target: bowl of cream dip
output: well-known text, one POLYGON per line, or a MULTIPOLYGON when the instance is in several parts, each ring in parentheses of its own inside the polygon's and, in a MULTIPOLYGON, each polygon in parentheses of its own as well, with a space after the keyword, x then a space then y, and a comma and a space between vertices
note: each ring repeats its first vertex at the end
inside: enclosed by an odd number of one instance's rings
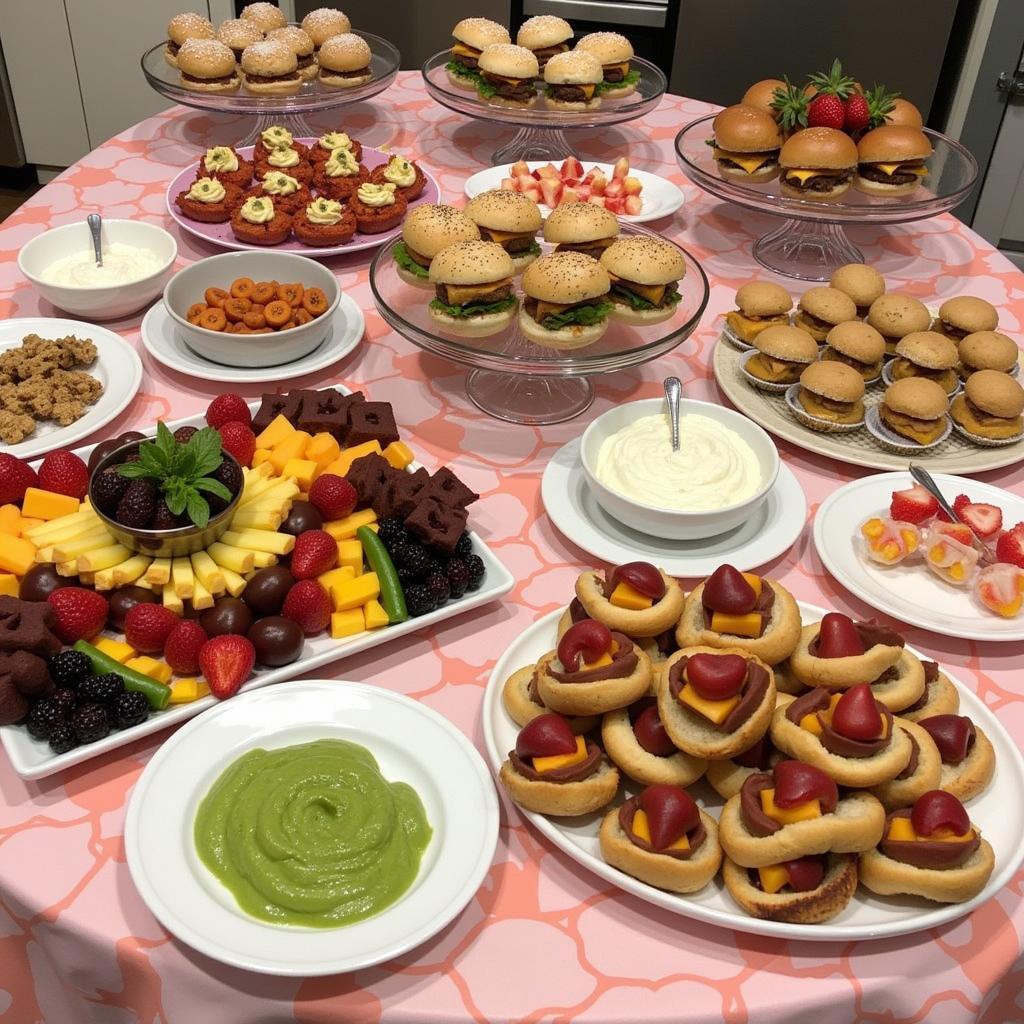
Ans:
POLYGON ((103 266, 97 268, 90 231, 84 219, 51 229, 35 237, 23 246, 18 256, 19 269, 48 302, 64 311, 93 321, 120 318, 145 307, 161 294, 177 257, 177 243, 171 234, 156 225, 141 221, 114 219, 103 219, 101 231, 103 266))
POLYGON ((780 461, 775 443, 763 429, 738 412, 715 404, 687 399, 680 401, 680 449, 672 452, 667 404, 662 397, 618 405, 591 422, 581 440, 581 459, 587 482, 598 504, 612 517, 639 532, 665 539, 691 540, 715 536, 738 527, 759 508, 776 482, 780 461))

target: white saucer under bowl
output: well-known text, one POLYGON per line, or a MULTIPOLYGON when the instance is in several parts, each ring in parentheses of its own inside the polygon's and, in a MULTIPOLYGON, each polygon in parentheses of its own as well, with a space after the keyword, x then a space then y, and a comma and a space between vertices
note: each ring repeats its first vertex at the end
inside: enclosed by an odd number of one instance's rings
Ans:
POLYGON ((320 346, 304 357, 289 363, 270 367, 249 368, 226 366, 206 359, 190 348, 181 336, 162 302, 156 303, 144 317, 141 327, 141 340, 148 354, 159 363, 170 369, 195 377, 237 384, 275 382, 295 379, 324 369, 347 355, 359 344, 365 329, 364 315, 351 297, 343 293, 327 336, 320 346))
POLYGON ((722 535, 699 540, 661 540, 630 529, 606 513, 589 490, 580 459, 580 439, 576 438, 557 451, 548 462, 542 477, 541 496, 549 518, 567 539, 603 562, 616 565, 641 558, 656 563, 672 575, 683 577, 706 577, 725 560, 743 572, 765 564, 788 550, 800 534, 807 519, 807 502, 799 482, 784 462, 780 465, 777 481, 764 503, 743 525, 722 535))

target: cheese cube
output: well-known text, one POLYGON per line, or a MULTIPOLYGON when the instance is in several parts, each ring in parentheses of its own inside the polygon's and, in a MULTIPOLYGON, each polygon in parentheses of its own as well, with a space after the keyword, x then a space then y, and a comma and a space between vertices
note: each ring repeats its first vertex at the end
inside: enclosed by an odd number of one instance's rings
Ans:
POLYGON ((736 696, 722 700, 708 700, 700 696, 688 682, 679 692, 679 701, 688 706, 703 717, 716 724, 721 724, 739 703, 740 697, 736 696))
POLYGON ((355 538, 338 541, 339 565, 344 566, 350 566, 356 575, 361 573, 363 564, 363 551, 361 542, 355 538))
POLYGON ((253 455, 252 462, 253 468, 255 468, 268 463, 271 456, 273 454, 271 449, 256 449, 253 455))
POLYGON ((762 631, 762 616, 758 611, 745 614, 733 614, 714 612, 712 616, 710 627, 714 632, 750 638, 759 636, 762 631))
POLYGON ((28 487, 22 505, 22 515, 31 518, 36 518, 49 521, 79 512, 80 504, 78 498, 32 487, 28 487))
POLYGON ((414 455, 410 447, 402 441, 395 441, 386 446, 382 453, 384 458, 388 461, 390 465, 397 469, 404 469, 414 460, 414 455))
MULTIPOLYGON (((318 469, 318 465, 315 461, 304 459, 294 458, 289 460, 284 464, 281 475, 294 478, 302 491, 307 492, 313 481, 318 469)), ((299 494, 300 499, 306 500, 308 495, 299 494)))
POLYGON ((778 864, 758 868, 759 876, 762 890, 767 893, 772 894, 779 892, 789 881, 788 873, 784 865, 778 864))
POLYGON ((375 599, 371 599, 364 607, 365 624, 367 629, 376 629, 388 625, 390 620, 388 615, 379 601, 375 599))
MULTIPOLYGON (((651 842, 649 823, 646 812, 639 808, 634 815, 632 823, 632 830, 635 835, 649 843, 651 842)), ((685 833, 667 847, 668 850, 688 850, 691 846, 685 833)))
POLYGON ((339 612, 361 607, 369 601, 379 597, 380 590, 379 581, 376 573, 371 572, 333 586, 331 592, 335 611, 339 612))
POLYGON ((208 695, 210 691, 208 685, 205 680, 190 677, 176 680, 172 686, 169 701, 170 705, 189 703, 208 695))
POLYGON ((374 510, 370 508, 355 512, 342 519, 330 521, 324 524, 324 530, 338 541, 354 538, 358 527, 375 523, 377 518, 374 510))
POLYGON ((256 438, 256 449, 269 449, 274 447, 296 430, 285 416, 279 414, 256 438))
POLYGON ((306 450, 305 457, 317 463, 320 472, 329 464, 339 457, 341 449, 337 439, 327 432, 322 432, 313 436, 306 450))
POLYGON ((578 764, 585 760, 587 756, 586 739, 582 736, 576 736, 576 751, 567 754, 533 757, 533 768, 539 774, 578 764))
POLYGON ((7 504, 0 507, 0 533, 6 534, 17 537, 21 535, 21 513, 18 507, 13 504, 7 504))
POLYGON ((812 819, 821 816, 820 803, 818 799, 812 799, 790 808, 779 808, 774 801, 774 789, 770 788, 760 791, 760 802, 765 815, 784 825, 812 819))
POLYGON ((366 628, 362 607, 356 607, 334 612, 331 617, 331 635, 335 640, 361 632, 366 628))
POLYGON ((639 592, 628 583, 621 580, 615 587, 609 598, 610 603, 621 608, 633 610, 643 610, 652 607, 653 599, 639 592))
POLYGON ((95 643, 96 648, 120 664, 125 664, 131 659, 137 657, 137 652, 127 643, 108 637, 100 637, 95 643))
POLYGON ((268 461, 279 475, 283 475, 284 466, 293 459, 301 459, 304 454, 307 445, 311 439, 311 435, 303 431, 294 431, 272 449, 272 453, 268 461))
POLYGON ((6 596, 19 597, 19 581, 17 577, 9 573, 0 573, 0 595, 6 596))
POLYGON ((172 670, 167 663, 148 656, 139 656, 125 661, 125 667, 133 669, 162 683, 166 684, 171 680, 172 670))
POLYGON ((341 583, 355 578, 356 573, 351 566, 340 566, 323 573, 318 577, 318 581, 330 592, 332 587, 341 583))
POLYGON ((31 568, 35 560, 36 548, 30 541, 7 534, 0 534, 0 571, 22 576, 31 568))

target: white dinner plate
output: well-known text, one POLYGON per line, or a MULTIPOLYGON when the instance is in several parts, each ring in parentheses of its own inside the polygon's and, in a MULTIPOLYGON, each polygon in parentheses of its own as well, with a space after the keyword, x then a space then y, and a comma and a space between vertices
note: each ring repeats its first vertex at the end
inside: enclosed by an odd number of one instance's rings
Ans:
MULTIPOLYGON (((989 882, 978 896, 962 904, 943 905, 912 897, 880 897, 860 887, 848 906, 829 922, 817 925, 790 924, 757 919, 746 915, 730 897, 719 876, 699 893, 684 896, 657 889, 607 864, 601 856, 598 835, 602 812, 578 818, 550 818, 518 808, 518 813, 576 862, 627 892, 673 913, 740 931, 794 940, 846 941, 897 936, 934 928, 963 916, 993 897, 1010 881, 1024 859, 1024 803, 1018 798, 1024 787, 1024 759, 996 717, 975 694, 945 672, 958 688, 961 711, 983 728, 995 749, 996 767, 992 783, 984 793, 967 804, 970 815, 994 849, 996 865, 989 882)), ((503 683, 514 670, 533 663, 556 644, 557 624, 564 609, 557 609, 523 632, 498 661, 491 674, 485 694, 482 715, 487 754, 495 775, 515 744, 518 728, 502 706, 501 693, 503 683)), ((705 782, 696 783, 690 791, 701 806, 717 817, 723 802, 705 782)), ((820 620, 826 609, 798 602, 805 624, 820 620)), ((640 788, 628 783, 627 792, 636 793, 640 788)))
POLYGON ((168 931, 205 955, 247 970, 277 975, 316 976, 352 971, 385 962, 421 944, 446 926, 472 898, 491 863, 498 833, 498 807, 494 787, 481 756, 463 734, 433 709, 404 696, 357 682, 329 680, 299 682, 232 699, 214 708, 171 736, 151 759, 135 784, 125 822, 125 852, 133 881, 147 907, 168 931), (249 916, 199 859, 192 836, 197 807, 224 768, 254 748, 275 749, 320 739, 343 739, 369 748, 386 780, 408 782, 420 796, 433 832, 414 883, 395 903, 373 917, 343 927, 326 929, 271 924, 249 916))
MULTIPOLYGON (((641 223, 660 219, 671 215, 681 208, 686 198, 680 187, 663 177, 649 172, 641 171, 631 167, 629 172, 630 176, 636 177, 642 184, 641 198, 643 202, 642 212, 638 215, 621 215, 621 219, 628 222, 641 223)), ((510 165, 489 167, 470 176, 464 183, 465 195, 472 198, 484 191, 500 188, 502 179, 510 175, 510 165)), ((581 161, 585 173, 595 166, 611 180, 614 164, 581 161)), ((545 165, 550 161, 526 161, 531 172, 545 165)), ((557 168, 562 162, 551 161, 557 168)), ((545 204, 540 204, 543 210, 549 209, 545 204)))
POLYGON ((299 360, 277 366, 250 368, 228 366, 208 360, 189 347, 178 332, 162 301, 157 302, 147 313, 141 325, 141 339, 146 350, 156 361, 173 370, 207 380, 214 379, 227 383, 245 384, 286 381, 322 370, 349 354, 361 342, 365 327, 364 315, 352 298, 343 292, 326 338, 315 350, 299 360))
POLYGON ((671 575, 683 577, 704 577, 725 561, 744 572, 768 562, 785 552, 801 533, 807 517, 807 502, 799 482, 786 465, 781 462, 777 480, 763 505, 740 527, 716 537, 694 540, 663 540, 631 529, 608 514, 597 502, 587 485, 579 455, 580 439, 576 438, 557 451, 547 463, 542 477, 541 494, 547 515, 564 536, 583 550, 609 564, 620 564, 640 558, 657 564, 671 575))
MULTIPOLYGON (((864 602, 900 621, 951 637, 998 642, 1024 641, 1024 614, 1009 620, 987 610, 973 595, 973 587, 961 588, 948 584, 927 569, 919 558, 894 566, 885 566, 866 558, 859 532, 860 525, 871 516, 887 517, 892 492, 913 486, 913 481, 907 472, 878 474, 849 482, 831 493, 820 505, 813 526, 813 541, 823 565, 840 584, 864 602)), ((971 479, 932 474, 949 502, 962 492, 975 501, 990 503, 1002 509, 1006 528, 1024 520, 1024 499, 1000 488, 971 479)))
POLYGON ((39 317, 0 320, 0 353, 20 346, 26 336, 33 334, 52 340, 71 335, 94 342, 97 350, 96 360, 91 366, 75 368, 91 375, 101 382, 104 390, 96 402, 86 408, 84 415, 64 428, 52 422, 38 422, 34 433, 18 444, 8 445, 0 442, 0 451, 25 459, 35 457, 56 449, 70 447, 116 418, 128 405, 138 392, 142 381, 142 363, 137 353, 121 336, 106 328, 78 320, 39 317))

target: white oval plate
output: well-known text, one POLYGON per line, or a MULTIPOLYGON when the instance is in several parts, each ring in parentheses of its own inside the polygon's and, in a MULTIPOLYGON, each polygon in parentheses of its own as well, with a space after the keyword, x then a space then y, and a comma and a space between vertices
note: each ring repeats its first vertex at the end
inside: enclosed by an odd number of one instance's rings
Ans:
POLYGON ((542 477, 541 494, 546 512, 559 531, 570 541, 591 555, 610 564, 620 564, 640 558, 656 563, 672 575, 683 577, 705 577, 726 560, 742 572, 770 561, 785 552, 799 536, 806 521, 807 503, 799 482, 784 463, 780 464, 777 482, 762 506, 740 527, 719 536, 696 540, 663 540, 631 529, 606 513, 590 492, 580 461, 580 439, 576 438, 557 451, 548 461, 542 477))
POLYGON ((175 329, 175 325, 162 301, 157 302, 146 315, 141 326, 142 343, 149 355, 164 366, 187 375, 207 380, 214 379, 226 383, 260 383, 290 380, 322 370, 349 354, 361 342, 365 327, 364 315, 352 298, 343 292, 327 338, 310 354, 293 362, 272 367, 248 368, 227 366, 207 360, 189 347, 175 329))
POLYGON ((168 738, 140 775, 129 802, 125 827, 125 849, 131 876, 144 902, 165 928, 185 943, 216 960, 261 973, 298 976, 318 976, 356 970, 384 962, 419 945, 445 927, 473 897, 491 863, 497 839, 498 807, 494 787, 482 758, 466 737, 437 712, 404 696, 364 684, 339 680, 297 682, 234 698, 203 714, 168 738), (258 747, 274 749, 324 738, 343 739, 364 745, 374 754, 386 779, 413 785, 423 802, 433 834, 413 886, 393 905, 371 918, 338 928, 326 929, 268 924, 241 911, 230 892, 203 866, 194 849, 193 828, 197 807, 219 774, 243 753, 258 747))
POLYGON ((33 458, 58 448, 69 448, 116 418, 128 405, 138 392, 142 382, 143 368, 138 354, 121 336, 106 328, 76 320, 40 317, 0 320, 0 353, 18 347, 26 336, 33 333, 47 339, 56 339, 70 335, 94 342, 98 355, 92 366, 80 368, 103 383, 104 390, 96 402, 86 408, 84 415, 64 428, 52 422, 39 422, 33 434, 18 444, 8 445, 0 442, 0 450, 23 459, 33 458))
MULTIPOLYGON (((897 936, 934 928, 967 914, 997 894, 1008 883, 1024 859, 1024 805, 1018 797, 1024 787, 1024 758, 994 715, 975 694, 955 680, 963 711, 982 727, 995 747, 996 773, 987 791, 969 803, 969 813, 995 851, 996 869, 982 893, 964 904, 943 905, 912 897, 880 897, 861 888, 842 913, 823 925, 797 925, 749 918, 732 900, 719 877, 700 892, 686 897, 649 886, 607 864, 601 856, 598 835, 602 812, 579 818, 550 818, 518 808, 517 812, 577 863, 632 895, 677 914, 740 931, 794 940, 843 941, 897 936)), ((495 775, 515 743, 518 729, 502 706, 501 691, 504 681, 514 670, 536 661, 555 645, 558 621, 564 609, 557 609, 523 632, 498 661, 491 674, 485 694, 482 715, 487 754, 495 775)), ((690 789, 701 806, 717 815, 724 801, 703 781, 690 789)), ((826 609, 798 602, 805 624, 819 620, 826 609)))
MULTIPOLYGON (((648 222, 670 216, 683 206, 685 199, 683 191, 675 184, 663 177, 652 173, 630 168, 630 174, 639 180, 643 186, 641 194, 643 209, 640 215, 620 215, 623 221, 638 223, 648 222)), ((500 187, 502 179, 509 176, 510 165, 489 167, 469 177, 464 184, 465 194, 471 199, 482 192, 500 187)), ((614 164, 581 161, 585 172, 595 167, 611 179, 614 164)), ((528 168, 532 171, 546 165, 549 161, 527 161, 528 168)), ((540 204, 543 210, 549 209, 545 204, 540 204)), ((561 162, 550 161, 559 167, 561 162)))
MULTIPOLYGON (((906 623, 950 637, 998 642, 1024 641, 1024 615, 1008 620, 988 611, 973 595, 973 587, 961 588, 945 583, 923 565, 921 560, 887 567, 870 560, 864 554, 858 527, 872 515, 887 516, 892 492, 914 485, 909 473, 884 473, 852 481, 832 492, 820 505, 813 526, 813 541, 825 569, 845 588, 872 607, 906 623)), ((990 503, 1002 509, 1006 527, 1024 520, 1024 499, 1000 488, 971 479, 932 474, 949 501, 962 492, 974 500, 990 503)))

